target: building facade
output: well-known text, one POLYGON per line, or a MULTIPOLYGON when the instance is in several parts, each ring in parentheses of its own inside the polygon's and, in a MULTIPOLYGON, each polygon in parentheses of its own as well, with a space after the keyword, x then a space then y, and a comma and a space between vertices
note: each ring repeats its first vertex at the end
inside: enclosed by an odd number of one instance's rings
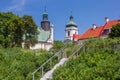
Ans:
POLYGON ((41 27, 39 28, 38 29, 39 32, 38 37, 38 43, 33 46, 30 46, 30 49, 39 49, 50 50, 53 46, 53 40, 54 42, 53 33, 53 26, 48 19, 48 13, 45 11, 42 16, 43 16, 41 23, 41 27))
POLYGON ((70 16, 70 20, 69 21, 66 25, 65 32, 65 38, 64 42, 68 42, 73 41, 73 34, 78 34, 78 29, 77 25, 74 21, 74 20, 73 16, 70 16))
POLYGON ((113 25, 115 25, 119 23, 120 23, 120 20, 109 20, 109 18, 107 17, 105 17, 105 24, 102 26, 98 26, 95 24, 93 24, 93 27, 88 29, 89 30, 85 31, 86 32, 81 35, 77 34, 79 35, 76 34, 75 36, 72 37, 77 41, 81 41, 91 38, 99 38, 97 37, 103 38, 107 38, 110 32, 111 32, 111 27, 112 29, 113 25))

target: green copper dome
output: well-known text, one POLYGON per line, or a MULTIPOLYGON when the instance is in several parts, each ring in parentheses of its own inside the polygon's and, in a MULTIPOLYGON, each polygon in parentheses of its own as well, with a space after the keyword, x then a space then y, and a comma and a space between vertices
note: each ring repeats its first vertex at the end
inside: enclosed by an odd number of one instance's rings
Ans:
POLYGON ((73 16, 70 16, 70 20, 66 25, 66 27, 70 27, 73 26, 77 27, 77 25, 74 21, 73 16))

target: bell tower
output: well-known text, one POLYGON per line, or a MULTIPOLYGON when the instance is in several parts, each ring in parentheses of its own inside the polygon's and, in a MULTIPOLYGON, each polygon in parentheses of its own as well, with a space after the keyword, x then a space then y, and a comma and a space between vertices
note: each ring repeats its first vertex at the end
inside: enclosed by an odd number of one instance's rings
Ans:
POLYGON ((44 13, 43 12, 43 17, 41 22, 41 26, 43 30, 48 31, 50 30, 50 21, 48 19, 48 12, 47 14, 46 9, 44 13))
POLYGON ((71 41, 73 40, 73 34, 78 34, 78 29, 77 25, 74 21, 74 19, 72 15, 71 15, 69 19, 69 21, 66 25, 65 32, 66 33, 65 37, 65 41, 68 41, 66 40, 71 41))

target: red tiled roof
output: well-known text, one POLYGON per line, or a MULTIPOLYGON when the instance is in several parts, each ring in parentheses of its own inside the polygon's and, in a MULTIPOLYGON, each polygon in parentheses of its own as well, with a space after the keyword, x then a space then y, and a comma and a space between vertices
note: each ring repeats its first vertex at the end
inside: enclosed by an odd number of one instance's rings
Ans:
POLYGON ((102 25, 101 27, 97 27, 97 28, 93 30, 93 28, 90 28, 83 34, 82 35, 76 34, 73 35, 73 38, 79 40, 77 39, 81 40, 79 39, 85 39, 95 37, 99 37, 100 34, 103 28, 102 25))
POLYGON ((88 38, 99 37, 100 34, 103 27, 101 26, 102 27, 98 27, 95 29, 91 28, 89 29, 84 33, 80 39, 84 39, 88 38))
POLYGON ((82 35, 78 34, 73 34, 74 41, 75 40, 76 40, 80 39, 82 35))
POLYGON ((98 27, 94 29, 93 28, 89 28, 84 34, 80 35, 78 34, 74 34, 73 38, 79 40, 90 38, 92 38, 99 37, 102 33, 104 30, 105 29, 112 28, 113 26, 114 25, 120 23, 120 20, 114 20, 112 21, 107 22, 103 25, 105 26, 98 27))
POLYGON ((93 28, 89 28, 83 35, 80 35, 78 34, 79 35, 75 34, 73 38, 78 39, 84 39, 88 38, 97 37, 99 36, 103 27, 101 26, 102 27, 97 27, 97 28, 93 30, 93 28))
POLYGON ((107 22, 105 26, 104 25, 104 29, 108 28, 112 28, 114 24, 115 25, 119 23, 120 23, 120 20, 113 20, 108 22, 107 22))

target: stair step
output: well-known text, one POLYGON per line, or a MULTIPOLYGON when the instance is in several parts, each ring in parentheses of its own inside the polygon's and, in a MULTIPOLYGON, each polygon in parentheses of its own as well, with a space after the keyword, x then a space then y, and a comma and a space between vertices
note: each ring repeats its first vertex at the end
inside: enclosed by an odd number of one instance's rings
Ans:
POLYGON ((56 68, 62 65, 67 61, 68 61, 68 58, 62 58, 52 69, 45 73, 41 79, 39 80, 44 80, 51 79, 54 71, 56 68))

